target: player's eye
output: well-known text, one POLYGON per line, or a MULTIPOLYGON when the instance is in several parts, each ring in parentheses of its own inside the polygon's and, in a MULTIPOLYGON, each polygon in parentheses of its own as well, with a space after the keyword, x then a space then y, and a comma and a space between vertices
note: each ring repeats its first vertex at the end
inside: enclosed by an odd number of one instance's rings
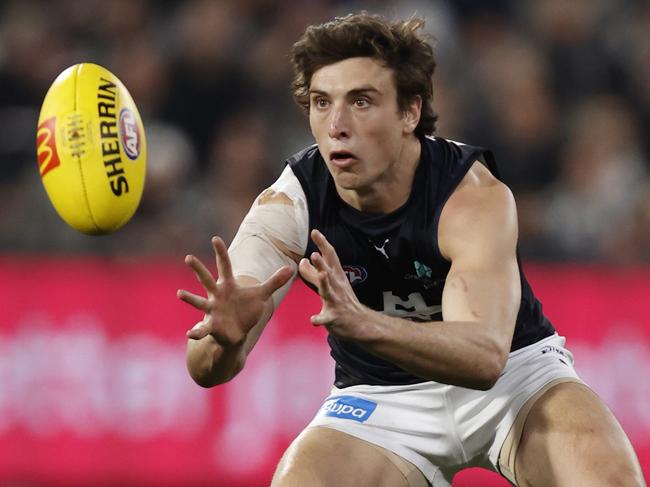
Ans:
POLYGON ((327 108, 329 104, 328 100, 324 98, 320 97, 312 99, 312 103, 316 108, 321 109, 327 108))
POLYGON ((367 97, 363 96, 354 99, 354 106, 358 108, 365 108, 369 106, 370 106, 370 101, 367 97))
POLYGON ((367 98, 363 97, 358 97, 360 98, 355 98, 354 103, 354 105, 358 108, 365 108, 369 106, 369 101, 367 98))

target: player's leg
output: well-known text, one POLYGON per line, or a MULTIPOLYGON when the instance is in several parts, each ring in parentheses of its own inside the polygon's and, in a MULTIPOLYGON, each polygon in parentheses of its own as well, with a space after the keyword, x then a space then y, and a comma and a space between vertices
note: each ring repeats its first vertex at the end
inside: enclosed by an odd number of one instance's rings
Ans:
POLYGON ((583 384, 575 382, 565 382, 554 386, 544 393, 532 406, 525 421, 515 461, 515 475, 520 486, 588 486, 592 487, 607 486, 645 486, 639 463, 629 440, 615 417, 595 393, 583 384))
POLYGON ((309 427, 298 436, 284 454, 273 477, 272 487, 413 487, 425 487, 429 485, 420 471, 410 463, 377 446, 329 427, 309 427))

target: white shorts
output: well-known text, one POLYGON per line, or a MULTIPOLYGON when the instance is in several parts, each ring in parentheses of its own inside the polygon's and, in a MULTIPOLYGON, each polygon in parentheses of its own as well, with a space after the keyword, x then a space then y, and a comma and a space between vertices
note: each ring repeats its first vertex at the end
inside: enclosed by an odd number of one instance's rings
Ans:
POLYGON ((551 381, 567 378, 580 381, 573 367, 573 356, 564 346, 565 338, 556 334, 511 353, 504 370, 494 387, 487 391, 476 390, 433 382, 427 382, 410 385, 384 386, 359 385, 341 389, 334 388, 308 427, 325 426, 344 432, 390 450, 418 467, 433 487, 448 487, 455 473, 465 468, 479 466, 498 472, 498 459, 501 447, 519 411, 529 398, 551 381))

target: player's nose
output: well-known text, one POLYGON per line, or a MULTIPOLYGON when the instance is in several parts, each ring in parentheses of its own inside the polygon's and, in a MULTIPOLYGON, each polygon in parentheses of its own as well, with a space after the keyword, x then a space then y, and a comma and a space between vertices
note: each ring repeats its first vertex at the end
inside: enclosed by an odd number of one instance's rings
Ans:
POLYGON ((345 106, 339 105, 335 105, 331 112, 328 130, 328 134, 330 138, 339 139, 349 137, 350 133, 349 122, 349 115, 345 106))

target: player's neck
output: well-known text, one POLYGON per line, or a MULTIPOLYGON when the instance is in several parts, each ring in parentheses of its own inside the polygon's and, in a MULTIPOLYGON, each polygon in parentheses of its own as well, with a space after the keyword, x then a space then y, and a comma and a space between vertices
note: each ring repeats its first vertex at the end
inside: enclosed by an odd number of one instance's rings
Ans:
POLYGON ((421 142, 417 137, 413 136, 406 141, 396 162, 377 180, 367 187, 350 190, 346 190, 337 187, 338 193, 345 202, 360 211, 371 214, 386 214, 396 210, 406 203, 410 195, 416 170, 420 161, 421 153, 421 142))

